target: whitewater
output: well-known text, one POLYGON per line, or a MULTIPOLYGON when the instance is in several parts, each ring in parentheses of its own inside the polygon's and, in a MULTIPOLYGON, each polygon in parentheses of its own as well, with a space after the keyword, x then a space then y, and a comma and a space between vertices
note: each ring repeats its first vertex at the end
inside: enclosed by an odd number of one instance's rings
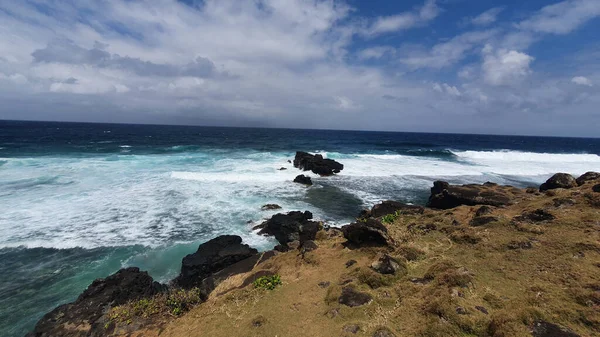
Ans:
MULTIPOLYGON (((89 248, 138 245, 154 247, 172 243, 186 243, 226 233, 241 235, 248 242, 261 248, 268 247, 270 241, 251 232, 249 221, 253 224, 273 214, 260 211, 260 206, 269 203, 281 204, 283 211, 303 209, 312 211, 316 217, 335 225, 349 222, 360 209, 386 199, 396 199, 414 203, 422 203, 433 180, 446 180, 457 183, 490 181, 520 186, 539 185, 552 173, 565 171, 577 175, 600 166, 600 156, 593 154, 566 154, 532 153, 505 150, 497 151, 458 151, 447 149, 447 158, 390 154, 348 154, 314 151, 344 163, 345 169, 338 176, 321 178, 309 172, 316 184, 311 190, 291 182, 300 172, 287 161, 293 158, 293 152, 259 152, 251 153, 232 151, 217 153, 197 151, 163 155, 139 155, 111 154, 107 156, 74 157, 1 158, 2 168, 0 199, 5 209, 0 215, 0 247, 89 248), (337 211, 328 198, 340 198, 355 207, 347 214, 337 211)), ((118 145, 128 150, 132 146, 118 145)))

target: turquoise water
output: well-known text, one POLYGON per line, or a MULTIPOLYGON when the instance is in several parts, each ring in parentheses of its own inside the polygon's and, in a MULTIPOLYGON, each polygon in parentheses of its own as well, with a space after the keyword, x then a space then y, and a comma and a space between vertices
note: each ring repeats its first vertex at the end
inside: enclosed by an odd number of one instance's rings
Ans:
POLYGON ((562 171, 577 174, 590 170, 600 171, 600 140, 552 138, 325 131, 53 123, 0 122, 0 336, 23 336, 43 314, 58 305, 73 300, 93 279, 106 276, 125 266, 138 266, 160 281, 168 281, 178 273, 182 257, 194 251, 200 243, 222 234, 238 234, 247 243, 261 250, 273 248, 275 241, 252 233, 251 227, 274 213, 259 210, 263 204, 278 203, 284 211, 309 210, 318 218, 336 226, 349 222, 362 209, 387 198, 420 204, 425 203, 432 180, 443 179, 456 183, 491 181, 518 186, 538 185, 555 172, 562 171), (308 189, 291 182, 299 172, 289 162, 296 150, 319 152, 344 164, 344 170, 339 176, 324 178, 312 176, 316 186, 308 189))

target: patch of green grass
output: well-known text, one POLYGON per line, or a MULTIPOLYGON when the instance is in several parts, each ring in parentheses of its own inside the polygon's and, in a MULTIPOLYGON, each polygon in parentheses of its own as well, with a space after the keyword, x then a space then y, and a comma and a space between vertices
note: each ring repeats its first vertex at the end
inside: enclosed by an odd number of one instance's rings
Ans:
POLYGON ((282 284, 282 282, 280 277, 281 276, 276 274, 276 275, 267 276, 263 276, 255 280, 253 284, 255 288, 268 290, 272 290, 276 288, 278 286, 282 284))

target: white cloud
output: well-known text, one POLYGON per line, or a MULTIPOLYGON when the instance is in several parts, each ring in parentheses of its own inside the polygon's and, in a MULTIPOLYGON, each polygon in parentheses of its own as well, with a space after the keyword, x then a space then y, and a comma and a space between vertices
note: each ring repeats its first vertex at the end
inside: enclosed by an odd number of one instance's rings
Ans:
POLYGON ((389 54, 394 54, 395 52, 395 48, 387 46, 376 46, 378 47, 373 47, 364 49, 358 52, 358 56, 359 58, 364 60, 371 59, 379 59, 389 54))
POLYGON ((564 34, 568 34, 593 18, 600 16, 600 1, 596 0, 567 0, 561 2, 543 7, 539 12, 532 17, 518 24, 519 28, 543 33, 564 34))
POLYGON ((454 64, 464 58, 468 52, 472 51, 475 47, 482 44, 496 34, 497 30, 489 30, 485 31, 480 31, 468 32, 457 36, 446 42, 440 43, 433 46, 430 51, 424 53, 420 52, 409 53, 409 55, 400 59, 400 62, 413 68, 443 68, 454 64))
POLYGON ((486 26, 491 24, 497 21, 497 17, 503 10, 504 9, 500 7, 496 7, 488 10, 475 17, 470 20, 471 23, 478 26, 486 26))
POLYGON ((587 86, 592 87, 593 85, 592 81, 589 79, 585 77, 581 76, 576 76, 578 77, 573 77, 571 80, 571 82, 576 84, 579 85, 587 86))
POLYGON ((482 66, 484 79, 488 84, 495 85, 502 85, 514 83, 531 73, 530 65, 534 60, 534 58, 524 53, 513 50, 500 49, 495 51, 491 45, 486 45, 483 51, 483 56, 484 60, 482 66))
POLYGON ((427 0, 421 9, 415 12, 406 12, 394 15, 382 17, 378 17, 363 33, 367 35, 376 35, 380 34, 400 31, 412 28, 423 24, 434 19, 438 16, 440 11, 435 0, 427 0))
MULTIPOLYGON (((440 10, 433 0, 405 13, 370 19, 341 1, 319 0, 264 0, 258 1, 204 0, 194 7, 175 0, 90 1, 63 0, 52 2, 52 12, 40 10, 39 2, 17 1, 0 1, 0 112, 0 118, 38 118, 49 119, 303 127, 432 131, 487 132, 491 126, 518 133, 524 123, 511 124, 510 111, 528 111, 532 115, 578 107, 578 113, 592 115, 599 103, 596 87, 584 90, 570 82, 571 78, 553 78, 551 73, 532 73, 530 67, 533 57, 526 54, 527 47, 542 35, 533 30, 494 28, 451 35, 446 31, 419 30, 419 41, 437 41, 433 46, 395 45, 396 39, 386 34, 424 26, 439 15, 440 10), (482 65, 474 58, 487 42, 496 46, 482 55, 482 65), (384 45, 372 46, 365 41, 376 37, 384 45), (88 20, 80 20, 78 13, 85 13, 88 20)), ((571 63, 574 70, 590 79, 598 79, 600 67, 597 55, 571 63)), ((489 13, 478 21, 480 27, 493 19, 489 13)))
POLYGON ((434 83, 432 87, 433 87, 433 90, 438 92, 447 94, 451 96, 458 97, 462 95, 460 91, 456 86, 452 86, 446 83, 442 83, 442 84, 438 83, 434 83))

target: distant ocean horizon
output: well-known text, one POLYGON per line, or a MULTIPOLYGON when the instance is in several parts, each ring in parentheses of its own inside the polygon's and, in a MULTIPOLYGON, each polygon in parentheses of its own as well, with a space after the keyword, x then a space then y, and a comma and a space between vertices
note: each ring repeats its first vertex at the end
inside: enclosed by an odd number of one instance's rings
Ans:
POLYGON ((240 235, 246 243, 263 251, 276 245, 273 239, 256 235, 251 228, 276 212, 261 211, 261 205, 272 203, 282 205, 282 211, 309 210, 318 218, 336 227, 351 222, 361 210, 387 199, 424 205, 434 180, 445 180, 456 184, 492 182, 520 187, 538 186, 554 173, 563 172, 579 175, 587 171, 600 171, 600 139, 552 137, 292 129, 58 122, 0 121, 0 336, 22 336, 31 329, 41 316, 58 305, 71 301, 96 278, 107 276, 125 266, 138 266, 160 281, 167 281, 178 274, 182 257, 195 251, 199 244, 222 234, 240 235), (341 174, 331 177, 319 177, 310 173, 315 185, 309 189, 291 182, 300 172, 289 163, 296 151, 319 153, 346 165, 341 174))

